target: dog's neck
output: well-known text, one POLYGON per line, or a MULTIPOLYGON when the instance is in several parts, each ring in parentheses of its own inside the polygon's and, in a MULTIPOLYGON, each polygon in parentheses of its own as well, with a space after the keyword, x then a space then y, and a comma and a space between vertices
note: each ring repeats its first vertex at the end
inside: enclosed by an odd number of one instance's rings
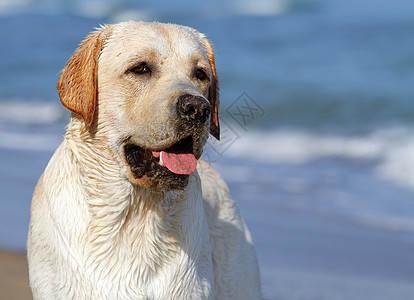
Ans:
MULTIPOLYGON (((151 190, 131 184, 127 179, 123 177, 121 167, 114 158, 114 154, 108 146, 108 142, 102 135, 92 134, 78 126, 80 122, 72 121, 67 130, 66 139, 69 148, 72 152, 84 180, 83 185, 89 211, 88 238, 86 242, 86 251, 94 253, 93 257, 98 257, 105 261, 118 259, 112 256, 126 257, 153 257, 146 262, 150 270, 156 270, 160 262, 169 261, 168 257, 178 250, 182 241, 190 236, 196 239, 199 234, 199 229, 197 225, 201 226, 198 215, 190 216, 193 220, 183 221, 183 216, 189 217, 183 212, 190 209, 194 211, 194 206, 202 206, 202 203, 189 203, 188 199, 200 199, 202 195, 188 195, 196 191, 177 191, 163 192, 151 190)), ((192 175, 189 183, 194 180, 199 181, 198 175, 192 175)))

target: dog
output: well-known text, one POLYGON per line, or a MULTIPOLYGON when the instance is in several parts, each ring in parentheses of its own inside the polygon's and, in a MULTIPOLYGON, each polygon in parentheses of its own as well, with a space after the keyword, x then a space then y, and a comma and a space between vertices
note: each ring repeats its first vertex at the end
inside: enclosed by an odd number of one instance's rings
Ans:
POLYGON ((62 70, 57 86, 61 103, 72 112, 64 139, 53 155, 38 182, 33 195, 27 247, 30 283, 34 299, 221 299, 261 299, 258 264, 250 234, 222 178, 200 157, 209 134, 219 140, 220 134, 218 111, 218 84, 212 46, 203 34, 189 27, 170 24, 127 21, 113 25, 103 26, 87 36, 62 70))

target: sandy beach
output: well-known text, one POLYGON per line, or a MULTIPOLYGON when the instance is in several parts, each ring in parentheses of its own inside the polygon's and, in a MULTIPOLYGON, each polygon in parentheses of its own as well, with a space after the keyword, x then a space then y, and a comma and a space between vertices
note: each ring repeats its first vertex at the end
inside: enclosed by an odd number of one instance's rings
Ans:
POLYGON ((28 270, 27 265, 26 254, 22 253, 5 251, 0 250, 0 300, 21 300, 32 299, 29 285, 28 276, 28 270))

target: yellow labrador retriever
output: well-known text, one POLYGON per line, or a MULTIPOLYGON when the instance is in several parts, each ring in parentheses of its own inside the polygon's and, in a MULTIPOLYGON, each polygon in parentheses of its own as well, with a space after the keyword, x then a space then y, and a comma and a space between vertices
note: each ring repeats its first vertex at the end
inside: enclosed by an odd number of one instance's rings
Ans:
POLYGON ((65 66, 57 83, 61 103, 73 112, 64 140, 54 154, 39 181, 33 195, 30 226, 27 246, 31 288, 35 299, 172 299, 261 299, 257 261, 249 232, 222 179, 213 169, 199 158, 209 133, 219 139, 218 100, 218 87, 212 47, 203 35, 191 28, 171 24, 126 22, 103 27, 86 38, 65 66))

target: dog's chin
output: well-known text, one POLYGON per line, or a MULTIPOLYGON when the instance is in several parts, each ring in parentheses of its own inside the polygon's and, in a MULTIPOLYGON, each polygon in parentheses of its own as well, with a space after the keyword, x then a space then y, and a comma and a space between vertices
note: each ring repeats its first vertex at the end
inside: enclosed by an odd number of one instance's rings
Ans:
POLYGON ((162 152, 174 153, 172 155, 181 154, 190 156, 193 155, 196 160, 201 157, 201 148, 194 144, 193 137, 189 136, 180 140, 169 147, 164 149, 147 149, 132 143, 125 144, 124 151, 125 159, 130 171, 129 180, 134 184, 147 188, 160 191, 177 190, 182 190, 188 185, 189 177, 192 173, 191 171, 183 172, 188 174, 180 174, 174 169, 165 165, 162 161, 161 156, 156 155, 162 152))
POLYGON ((156 191, 164 191, 181 190, 185 189, 188 184, 189 179, 189 175, 179 175, 175 174, 173 175, 157 174, 151 177, 146 175, 138 178, 133 175, 130 180, 133 184, 156 191))

